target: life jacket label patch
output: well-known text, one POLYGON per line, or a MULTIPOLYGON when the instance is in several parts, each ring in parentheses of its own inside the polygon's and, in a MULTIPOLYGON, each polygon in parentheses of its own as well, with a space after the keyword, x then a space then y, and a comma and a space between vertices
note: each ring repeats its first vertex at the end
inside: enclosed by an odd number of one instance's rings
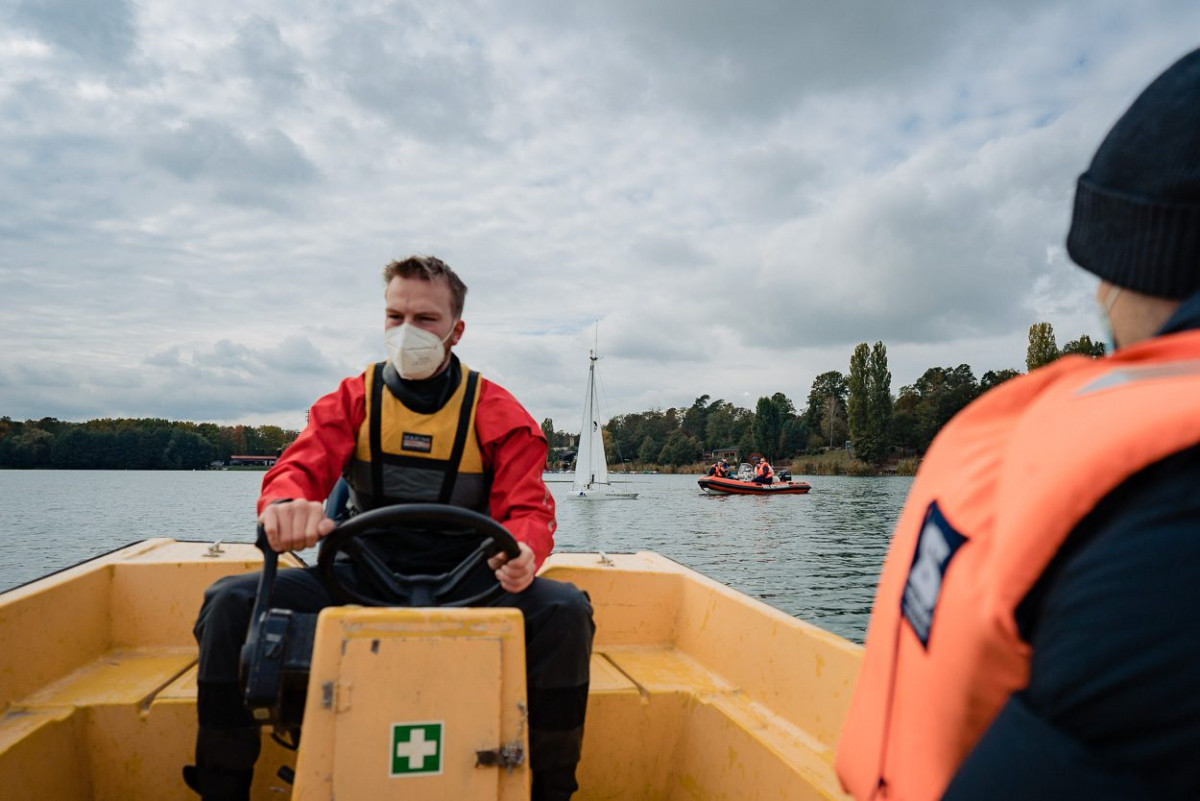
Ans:
POLYGON ((402 435, 401 450, 425 453, 430 453, 432 449, 433 436, 405 432, 402 435))
POLYGON ((967 539, 950 525, 934 500, 930 505, 926 513, 901 601, 902 616, 911 626, 924 647, 928 649, 934 613, 939 599, 945 573, 952 558, 967 539))

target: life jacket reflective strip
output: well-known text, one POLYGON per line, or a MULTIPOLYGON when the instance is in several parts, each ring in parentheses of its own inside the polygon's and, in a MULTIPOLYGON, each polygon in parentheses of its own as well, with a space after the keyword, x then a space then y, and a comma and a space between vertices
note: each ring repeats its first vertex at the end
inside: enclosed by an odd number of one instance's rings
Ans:
POLYGON ((479 394, 479 374, 463 365, 459 385, 441 409, 429 414, 419 413, 409 408, 388 389, 383 379, 384 362, 369 367, 364 374, 366 413, 358 432, 355 453, 346 471, 355 506, 360 511, 388 504, 420 502, 450 503, 487 513, 490 480, 486 474, 475 428, 479 394))
POLYGON ((953 419, 935 439, 915 480, 897 526, 881 576, 866 639, 866 652, 837 753, 836 768, 844 787, 858 799, 940 799, 961 762, 1013 692, 1027 686, 1031 649, 1018 634, 1014 613, 1071 531, 1105 496, 1134 473, 1200 441, 1200 332, 1191 331, 1152 339, 1097 360, 1073 355, 991 390, 953 419))

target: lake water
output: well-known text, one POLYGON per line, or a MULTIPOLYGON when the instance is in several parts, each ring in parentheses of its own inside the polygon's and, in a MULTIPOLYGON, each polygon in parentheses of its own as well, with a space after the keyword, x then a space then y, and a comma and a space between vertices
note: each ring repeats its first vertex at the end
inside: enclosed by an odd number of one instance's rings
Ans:
MULTIPOLYGON (((912 478, 797 477, 814 485, 809 495, 762 497, 704 496, 692 475, 636 475, 627 477, 640 498, 632 501, 582 501, 569 499, 569 475, 548 475, 549 486, 558 503, 557 550, 623 552, 651 549, 780 609, 857 642, 862 640, 882 559, 912 478)), ((0 471, 0 546, 0 591, 141 539, 159 536, 188 540, 254 541, 254 506, 263 473, 247 471, 175 472, 103 471, 0 471)), ((308 562, 315 562, 315 550, 304 554, 308 562)))

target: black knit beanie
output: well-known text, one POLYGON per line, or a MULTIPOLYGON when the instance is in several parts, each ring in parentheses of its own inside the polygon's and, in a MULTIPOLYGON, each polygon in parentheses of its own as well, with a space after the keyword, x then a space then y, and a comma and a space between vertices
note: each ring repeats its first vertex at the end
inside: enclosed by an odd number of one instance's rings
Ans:
POLYGON ((1078 180, 1071 226, 1067 241, 1068 253, 1077 264, 1114 285, 1162 298, 1183 299, 1200 289, 1200 49, 1178 60, 1143 91, 1103 140, 1088 169, 1078 180))

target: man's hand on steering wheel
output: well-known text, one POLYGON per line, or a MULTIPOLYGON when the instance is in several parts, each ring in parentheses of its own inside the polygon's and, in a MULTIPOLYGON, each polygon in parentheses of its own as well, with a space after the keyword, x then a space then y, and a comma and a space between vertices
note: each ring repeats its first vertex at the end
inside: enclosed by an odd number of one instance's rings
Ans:
POLYGON ((531 548, 525 542, 517 542, 521 555, 511 560, 502 551, 488 560, 488 566, 495 571, 496 577, 503 589, 510 593, 519 593, 530 585, 534 577, 536 570, 535 556, 531 548))
POLYGON ((314 547, 318 541, 334 530, 336 523, 327 517, 321 502, 296 499, 272 503, 264 508, 258 519, 264 529, 272 550, 278 553, 314 547))

